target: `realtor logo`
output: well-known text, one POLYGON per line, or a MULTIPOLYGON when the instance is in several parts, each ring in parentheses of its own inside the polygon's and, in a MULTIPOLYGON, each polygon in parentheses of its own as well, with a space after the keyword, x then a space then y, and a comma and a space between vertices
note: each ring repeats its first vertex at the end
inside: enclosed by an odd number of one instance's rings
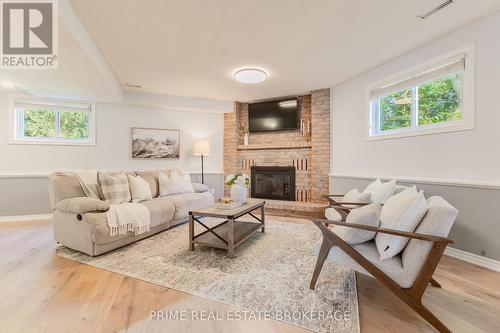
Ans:
POLYGON ((29 2, 12 0, 0 0, 1 6, 2 29, 1 38, 1 68, 18 69, 57 69, 57 39, 58 25, 57 6, 54 0, 33 0, 29 2))

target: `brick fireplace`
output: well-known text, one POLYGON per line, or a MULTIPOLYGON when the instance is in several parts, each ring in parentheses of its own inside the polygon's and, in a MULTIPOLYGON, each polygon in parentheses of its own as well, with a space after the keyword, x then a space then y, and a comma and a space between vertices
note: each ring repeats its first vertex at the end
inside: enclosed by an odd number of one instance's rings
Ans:
MULTIPOLYGON (((328 193, 330 164, 330 89, 315 90, 309 94, 297 97, 300 116, 301 129, 288 131, 255 133, 249 133, 249 144, 244 146, 244 135, 243 128, 248 128, 248 103, 235 102, 234 108, 235 112, 224 114, 224 175, 241 172, 251 175, 252 167, 287 167, 295 170, 295 188, 292 201, 288 199, 265 201, 284 210, 292 211, 301 207, 319 207, 324 211, 325 199, 321 196, 328 193)), ((229 196, 229 188, 225 187, 225 195, 229 196)))

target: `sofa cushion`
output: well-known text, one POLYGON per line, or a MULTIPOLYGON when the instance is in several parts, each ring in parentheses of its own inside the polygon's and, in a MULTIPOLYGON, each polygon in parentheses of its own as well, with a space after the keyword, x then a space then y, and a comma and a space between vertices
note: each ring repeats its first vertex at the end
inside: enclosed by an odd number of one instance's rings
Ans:
POLYGON ((210 206, 214 204, 214 197, 208 192, 201 193, 186 193, 171 195, 161 198, 165 200, 170 200, 175 206, 175 213, 173 219, 174 221, 187 218, 189 216, 189 212, 194 210, 204 208, 210 206))
POLYGON ((166 198, 157 198, 150 200, 140 202, 149 210, 151 220, 150 227, 153 227, 162 224, 166 223, 170 224, 173 218, 175 211, 175 207, 174 203, 166 198))
POLYGON ((49 195, 50 193, 52 208, 60 201, 65 199, 77 197, 85 197, 86 195, 83 190, 79 181, 76 176, 73 172, 57 172, 49 175, 49 180, 50 184, 49 189, 49 195))

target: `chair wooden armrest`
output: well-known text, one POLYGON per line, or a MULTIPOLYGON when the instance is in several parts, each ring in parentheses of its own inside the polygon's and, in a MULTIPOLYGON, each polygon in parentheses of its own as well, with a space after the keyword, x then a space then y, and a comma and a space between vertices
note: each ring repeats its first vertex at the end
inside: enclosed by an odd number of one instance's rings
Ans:
POLYGON ((442 242, 450 244, 454 244, 454 241, 450 239, 442 237, 430 235, 402 231, 384 228, 376 227, 365 225, 348 223, 343 220, 339 222, 322 219, 313 219, 313 222, 317 225, 331 224, 346 227, 371 231, 383 233, 398 236, 427 241, 434 242, 442 242))
POLYGON ((357 206, 364 206, 372 204, 370 203, 351 202, 335 202, 335 204, 331 204, 330 207, 333 208, 339 208, 343 209, 350 210, 357 208, 359 207, 346 207, 343 205, 348 205, 352 206, 356 205, 357 206))

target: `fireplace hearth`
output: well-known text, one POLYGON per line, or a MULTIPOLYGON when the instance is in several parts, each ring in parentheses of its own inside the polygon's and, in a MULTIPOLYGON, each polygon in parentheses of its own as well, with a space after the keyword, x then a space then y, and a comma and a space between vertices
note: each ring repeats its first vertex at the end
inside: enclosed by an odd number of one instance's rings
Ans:
POLYGON ((295 168, 291 166, 284 167, 278 166, 251 166, 251 198, 259 198, 281 200, 295 201, 295 168))

